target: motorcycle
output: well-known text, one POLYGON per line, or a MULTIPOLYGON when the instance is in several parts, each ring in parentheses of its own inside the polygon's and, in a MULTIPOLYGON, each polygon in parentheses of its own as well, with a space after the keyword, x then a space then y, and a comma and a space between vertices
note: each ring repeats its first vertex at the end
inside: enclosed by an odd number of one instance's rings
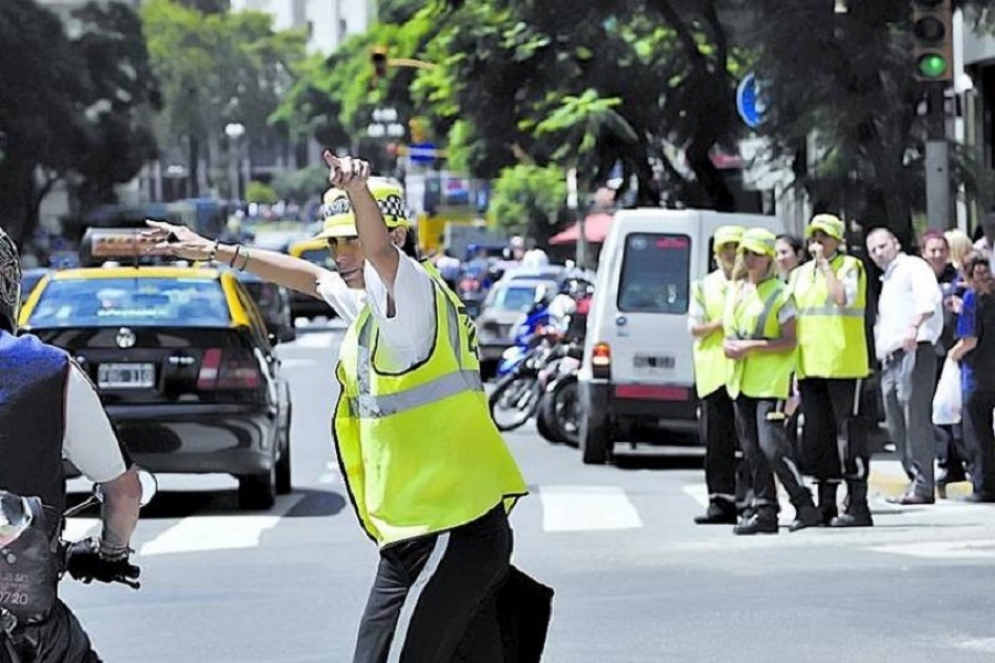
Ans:
POLYGON ((562 443, 575 447, 579 445, 580 404, 577 377, 577 372, 580 368, 583 350, 583 342, 574 340, 565 344, 560 351, 560 358, 545 369, 539 378, 543 391, 536 416, 537 429, 541 436, 551 442, 562 443))
MULTIPOLYGON (((58 580, 62 579, 68 566, 70 549, 73 543, 60 538, 53 549, 47 530, 41 526, 44 522, 43 507, 37 497, 27 498, 0 491, 0 562, 13 565, 21 559, 17 571, 0 568, 0 601, 7 605, 0 605, 0 660, 4 663, 24 663, 18 653, 11 635, 18 626, 18 612, 19 608, 32 609, 54 602, 54 595, 29 580, 37 573, 43 578, 55 573, 50 566, 58 563, 58 580), (57 556, 53 562, 51 555, 43 552, 47 547, 57 556), (42 546, 42 554, 38 554, 38 545, 42 546)), ((120 583, 136 590, 140 589, 140 567, 128 563, 113 577, 100 579, 110 583, 120 583)), ((66 509, 62 515, 62 521, 104 501, 104 496, 100 486, 95 484, 89 497, 78 505, 66 509)), ((142 469, 139 473, 141 488, 140 505, 144 507, 151 501, 158 488, 154 475, 142 469)), ((81 578, 88 585, 94 578, 81 578)), ((48 618, 54 618, 54 612, 48 618)))

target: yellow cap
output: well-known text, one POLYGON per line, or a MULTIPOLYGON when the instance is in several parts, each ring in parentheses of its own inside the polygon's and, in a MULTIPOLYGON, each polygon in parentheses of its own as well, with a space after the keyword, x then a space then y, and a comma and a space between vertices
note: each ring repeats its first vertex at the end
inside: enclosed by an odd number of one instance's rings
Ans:
POLYGON ((776 254, 775 248, 776 238, 775 234, 768 230, 763 228, 750 228, 743 233, 738 250, 741 253, 748 251, 753 253, 765 255, 772 257, 776 254))
POLYGON ((739 244, 739 243, 746 229, 742 226, 736 225, 726 225, 716 229, 713 238, 714 240, 713 245, 716 251, 720 247, 726 244, 739 244))
POLYGON ((815 232, 820 230, 824 232, 828 235, 840 241, 844 240, 845 224, 836 215, 830 214, 819 214, 813 217, 806 229, 806 237, 811 237, 815 232))
MULTIPOLYGON (((332 188, 325 192, 320 213, 324 219, 323 229, 315 238, 324 239, 358 236, 353 209, 345 191, 337 188, 332 188)), ((395 181, 384 178, 369 178, 368 187, 377 202, 387 228, 408 227, 408 223, 403 188, 395 181)))

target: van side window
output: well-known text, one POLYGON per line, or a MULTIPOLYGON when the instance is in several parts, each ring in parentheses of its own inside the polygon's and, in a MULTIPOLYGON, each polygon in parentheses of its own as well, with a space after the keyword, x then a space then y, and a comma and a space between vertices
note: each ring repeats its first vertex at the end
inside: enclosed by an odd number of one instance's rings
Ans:
POLYGON ((646 233, 634 233, 626 236, 618 294, 617 307, 620 312, 639 312, 673 314, 685 314, 688 308, 691 249, 691 238, 686 235, 646 233))

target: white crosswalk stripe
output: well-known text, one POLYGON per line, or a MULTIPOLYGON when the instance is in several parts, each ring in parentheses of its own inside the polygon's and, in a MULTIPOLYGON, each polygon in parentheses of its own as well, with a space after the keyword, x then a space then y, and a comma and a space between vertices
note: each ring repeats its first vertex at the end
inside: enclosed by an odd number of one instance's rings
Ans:
POLYGON ((540 486, 539 492, 543 513, 543 529, 548 532, 611 530, 638 528, 644 526, 638 513, 623 489, 615 486, 598 486, 554 485, 552 486, 540 486))

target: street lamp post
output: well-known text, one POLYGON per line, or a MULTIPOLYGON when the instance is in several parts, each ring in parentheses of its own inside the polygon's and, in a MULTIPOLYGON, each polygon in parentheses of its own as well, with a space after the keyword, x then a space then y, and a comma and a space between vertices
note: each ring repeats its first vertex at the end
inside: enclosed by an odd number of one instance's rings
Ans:
POLYGON ((246 129, 244 125, 240 123, 234 122, 226 125, 224 131, 229 140, 229 169, 230 191, 229 196, 241 201, 244 197, 240 183, 239 175, 241 159, 241 144, 240 139, 244 136, 246 129))

